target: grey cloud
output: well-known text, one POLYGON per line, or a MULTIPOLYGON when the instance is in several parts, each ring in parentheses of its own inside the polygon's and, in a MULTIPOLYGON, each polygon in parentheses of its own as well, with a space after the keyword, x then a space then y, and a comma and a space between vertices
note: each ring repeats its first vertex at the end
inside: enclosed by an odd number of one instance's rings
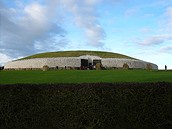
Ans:
MULTIPOLYGON (((19 8, 15 9, 11 9, 7 8, 1 3, 0 4, 0 48, 2 48, 6 50, 4 51, 0 50, 0 52, 8 55, 11 57, 15 58, 19 56, 24 55, 32 54, 38 52, 38 49, 34 46, 36 42, 40 42, 45 47, 40 50, 39 48, 39 51, 44 51, 45 49, 44 48, 50 48, 50 50, 57 50, 61 48, 61 42, 60 44, 61 39, 60 37, 64 38, 64 36, 68 33, 59 25, 58 21, 54 22, 53 16, 57 15, 50 10, 54 8, 52 8, 47 6, 43 6, 38 3, 32 3, 23 7, 22 13, 19 13, 20 9, 19 8), (59 37, 59 40, 52 38, 56 36, 59 37), (52 41, 53 45, 50 45, 52 41), (11 11, 15 12, 13 13, 13 15, 11 11), (47 15, 50 14, 52 15, 47 15)), ((67 45, 67 41, 65 45, 63 46, 67 45)))
POLYGON ((14 58, 21 56, 29 55, 35 53, 45 51, 52 51, 61 49, 65 49, 65 47, 71 42, 66 38, 67 32, 62 26, 63 21, 66 16, 66 12, 72 14, 75 25, 80 29, 83 30, 83 34, 84 34, 87 41, 87 45, 95 47, 103 47, 106 34, 103 28, 100 24, 98 19, 99 17, 97 13, 96 6, 102 2, 106 2, 103 0, 57 0, 45 0, 43 5, 39 0, 35 1, 33 0, 26 3, 16 0, 15 0, 13 4, 17 4, 15 8, 8 8, 0 2, 0 32, 1 30, 0 37, 1 35, 0 42, 0 48, 6 49, 4 51, 0 50, 0 52, 14 58))
MULTIPOLYGON (((53 51, 61 49, 65 49, 65 47, 70 45, 70 41, 66 38, 67 32, 62 26, 64 20, 68 15, 72 16, 74 24, 81 30, 83 30, 83 34, 84 34, 87 41, 87 45, 91 47, 98 47, 104 48, 104 41, 106 37, 106 34, 103 28, 99 22, 99 17, 98 12, 95 8, 100 4, 112 4, 117 3, 120 1, 126 1, 124 0, 42 0, 31 0, 27 1, 15 0, 9 2, 11 2, 10 6, 15 4, 14 8, 7 7, 1 3, 5 1, 6 4, 6 0, 2 0, 0 3, 0 54, 6 55, 4 59, 8 57, 11 58, 15 58, 21 56, 29 55, 35 53, 45 51, 53 51)), ((84 38, 83 42, 86 40, 84 38)))

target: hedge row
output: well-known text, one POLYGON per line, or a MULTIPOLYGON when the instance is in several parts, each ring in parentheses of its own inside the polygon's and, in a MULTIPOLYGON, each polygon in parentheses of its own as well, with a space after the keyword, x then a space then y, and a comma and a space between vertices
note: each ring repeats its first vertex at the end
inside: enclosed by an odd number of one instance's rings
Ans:
POLYGON ((37 85, 27 84, 5 85, 0 85, 0 129, 161 129, 163 128, 168 129, 172 129, 172 83, 160 82, 158 83, 122 83, 118 84, 112 83, 79 84, 51 84, 37 85))

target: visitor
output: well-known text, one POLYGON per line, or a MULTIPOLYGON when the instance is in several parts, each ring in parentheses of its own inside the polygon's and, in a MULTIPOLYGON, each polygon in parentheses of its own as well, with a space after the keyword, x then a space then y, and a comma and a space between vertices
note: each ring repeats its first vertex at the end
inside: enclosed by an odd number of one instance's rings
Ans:
POLYGON ((167 66, 165 64, 165 70, 167 70, 167 66))

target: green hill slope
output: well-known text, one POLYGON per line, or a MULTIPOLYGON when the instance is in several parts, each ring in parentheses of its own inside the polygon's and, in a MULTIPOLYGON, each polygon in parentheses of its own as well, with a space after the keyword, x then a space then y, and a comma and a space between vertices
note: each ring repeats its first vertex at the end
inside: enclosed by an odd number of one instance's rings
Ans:
POLYGON ((98 56, 104 58, 121 58, 134 59, 134 58, 124 55, 116 53, 109 52, 97 51, 60 51, 56 52, 50 52, 37 54, 33 55, 23 58, 21 59, 25 59, 40 58, 47 58, 62 57, 78 57, 84 55, 91 55, 98 56))

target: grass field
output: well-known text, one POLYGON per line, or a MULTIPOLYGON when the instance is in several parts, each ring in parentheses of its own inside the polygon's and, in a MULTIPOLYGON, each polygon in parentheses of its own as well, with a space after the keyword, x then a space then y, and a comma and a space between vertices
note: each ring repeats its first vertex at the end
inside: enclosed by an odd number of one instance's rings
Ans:
POLYGON ((0 84, 10 84, 23 83, 38 84, 45 83, 49 84, 54 83, 93 83, 106 82, 110 83, 121 82, 167 82, 172 82, 172 71, 157 71, 137 70, 87 70, 58 70, 56 71, 0 71, 0 84))
POLYGON ((104 58, 120 58, 135 59, 126 55, 115 53, 110 52, 96 51, 59 51, 57 52, 53 52, 41 53, 33 55, 23 58, 24 59, 40 58, 45 58, 60 57, 77 57, 85 55, 91 55, 98 56, 104 58))

